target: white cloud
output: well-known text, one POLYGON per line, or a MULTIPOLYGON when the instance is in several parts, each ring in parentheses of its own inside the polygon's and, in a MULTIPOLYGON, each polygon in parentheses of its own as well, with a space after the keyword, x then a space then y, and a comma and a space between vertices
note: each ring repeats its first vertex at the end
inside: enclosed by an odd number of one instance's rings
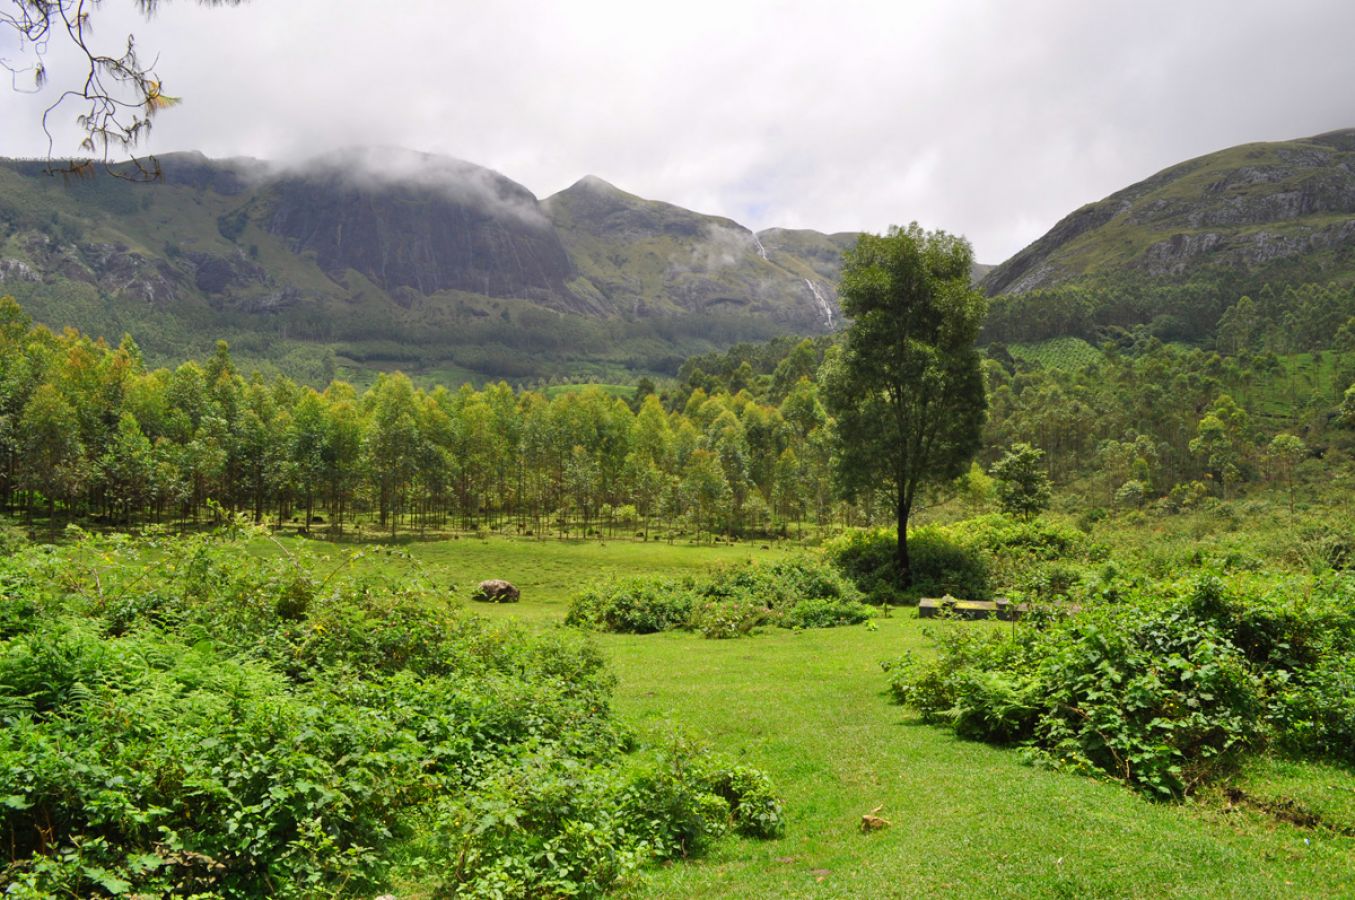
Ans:
MULTIPOLYGON (((1342 0, 1145 2, 753 2, 693 0, 680 4, 404 0, 401 4, 337 4, 329 0, 255 0, 237 8, 204 9, 186 0, 164 5, 154 21, 141 21, 129 0, 110 0, 96 13, 100 39, 115 43, 134 30, 145 53, 160 52, 159 72, 185 104, 159 118, 150 148, 287 159, 357 144, 391 145, 450 155, 494 168, 544 196, 591 172, 635 193, 735 219, 746 225, 878 230, 911 220, 969 235, 981 260, 996 263, 1042 233, 1065 213, 1184 158, 1244 141, 1288 138, 1355 124, 1347 87, 1355 81, 1354 6, 1342 0)), ((0 154, 44 154, 37 98, 0 92, 0 154)))

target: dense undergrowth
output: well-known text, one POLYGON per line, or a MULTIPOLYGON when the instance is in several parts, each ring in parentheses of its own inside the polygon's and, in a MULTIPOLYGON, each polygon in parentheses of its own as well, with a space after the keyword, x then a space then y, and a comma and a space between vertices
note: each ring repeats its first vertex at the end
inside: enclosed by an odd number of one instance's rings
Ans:
POLYGON ((929 525, 910 530, 908 540, 912 583, 906 590, 897 584, 896 530, 885 528, 848 531, 828 542, 825 548, 827 558, 875 604, 915 603, 918 598, 948 595, 963 599, 988 599, 996 592, 1022 588, 1038 592, 1063 578, 1058 567, 1104 558, 1107 549, 1090 542, 1085 534, 1069 527, 1044 520, 1023 521, 1000 515, 983 515, 948 525, 929 525))
POLYGON ((767 563, 751 563, 717 568, 704 575, 675 579, 641 576, 602 581, 585 588, 573 597, 566 623, 606 631, 643 634, 678 629, 694 630, 709 638, 732 638, 747 634, 761 626, 773 625, 788 628, 829 627, 860 623, 873 614, 862 602, 861 593, 830 564, 804 556, 767 563))
POLYGON ((566 623, 610 632, 649 633, 678 629, 694 630, 710 638, 736 637, 770 625, 792 628, 827 627, 860 623, 872 615, 869 603, 878 606, 915 603, 919 597, 950 595, 965 599, 987 599, 997 592, 1050 597, 1066 590, 1081 577, 1069 564, 1086 565, 1105 556, 1106 550, 1073 528, 1041 520, 1025 522, 999 515, 984 515, 948 525, 928 525, 909 531, 912 583, 906 590, 897 586, 896 531, 884 528, 849 530, 830 540, 819 555, 801 555, 775 562, 730 566, 682 579, 642 576, 605 580, 588 586, 573 597, 566 623))
POLYGON ((592 895, 633 881, 648 862, 698 854, 728 830, 769 837, 782 828, 780 804, 761 772, 727 762, 688 738, 646 748, 613 719, 609 704, 612 683, 596 650, 578 635, 495 624, 448 606, 416 573, 389 579, 309 554, 259 557, 243 534, 176 538, 84 538, 59 547, 12 546, 0 559, 0 842, 7 859, 0 877, 6 895, 372 896, 396 878, 415 879, 439 893, 502 896, 592 895))
POLYGON ((927 721, 950 723, 962 737, 1025 747, 1035 758, 1069 769, 1112 776, 1156 796, 1180 796, 1231 772, 1246 753, 1264 751, 1355 764, 1355 578, 1332 572, 1316 576, 1241 574, 1223 577, 1205 574, 1165 582, 1129 576, 1110 566, 1100 578, 1080 582, 1065 595, 1072 605, 1039 607, 1021 624, 991 632, 956 628, 938 634, 938 655, 926 660, 909 655, 886 665, 893 699, 918 710, 927 721))

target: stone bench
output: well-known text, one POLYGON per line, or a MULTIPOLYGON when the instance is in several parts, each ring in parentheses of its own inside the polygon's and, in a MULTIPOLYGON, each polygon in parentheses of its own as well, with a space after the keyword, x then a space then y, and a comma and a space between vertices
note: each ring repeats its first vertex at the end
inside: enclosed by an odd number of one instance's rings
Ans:
POLYGON ((968 620, 977 620, 994 618, 1004 621, 1011 621, 1017 619, 1030 608, 1027 603, 1015 604, 1005 598, 987 601, 959 600, 949 597, 942 598, 924 598, 919 601, 918 614, 920 618, 935 618, 943 614, 968 620))

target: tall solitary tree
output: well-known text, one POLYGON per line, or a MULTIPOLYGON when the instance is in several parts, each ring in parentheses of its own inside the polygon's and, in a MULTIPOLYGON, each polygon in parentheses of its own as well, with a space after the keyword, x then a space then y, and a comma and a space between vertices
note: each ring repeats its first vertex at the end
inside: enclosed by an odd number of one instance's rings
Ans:
POLYGON ((835 476, 839 490, 850 500, 884 487, 893 498, 898 529, 897 564, 900 586, 912 584, 906 529, 921 488, 930 483, 951 480, 966 470, 979 445, 986 407, 984 384, 975 342, 986 311, 986 299, 969 285, 973 250, 965 239, 939 231, 927 232, 914 223, 906 228, 893 227, 885 236, 865 234, 845 256, 839 297, 843 312, 851 321, 841 353, 825 364, 824 399, 836 422, 835 476))

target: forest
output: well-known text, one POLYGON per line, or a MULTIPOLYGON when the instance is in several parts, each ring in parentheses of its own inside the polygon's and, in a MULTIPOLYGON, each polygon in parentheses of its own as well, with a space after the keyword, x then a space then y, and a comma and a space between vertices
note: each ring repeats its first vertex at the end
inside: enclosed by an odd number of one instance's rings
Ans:
MULTIPOLYGON (((486 530, 536 536, 786 536, 792 529, 876 523, 886 514, 880 496, 843 503, 833 491, 830 428, 816 377, 826 355, 837 353, 833 338, 781 339, 690 359, 662 388, 644 378, 621 396, 593 385, 548 394, 497 384, 423 390, 399 373, 383 374, 365 391, 338 380, 320 389, 238 370, 224 341, 211 358, 149 370, 130 335, 114 346, 71 330, 58 333, 32 323, 16 302, 0 299, 0 505, 28 521, 108 523, 198 522, 243 510, 256 521, 340 534, 359 526, 370 531, 486 530)), ((1161 506, 1174 511, 1264 480, 1287 488, 1340 460, 1351 444, 1346 426, 1355 412, 1343 394, 1355 380, 1355 366, 1329 290, 1288 291, 1281 301, 1269 289, 1230 305, 1219 327, 1220 352, 1164 342, 1145 328, 1108 342, 1084 364, 1046 365, 1020 361, 1001 343, 989 344, 985 368, 989 412, 979 462, 985 467, 1016 443, 1038 447, 1053 483, 1083 493, 1086 509, 1161 506), (1297 335, 1298 344, 1275 349, 1274 334, 1297 335), (1299 330, 1311 310, 1326 318, 1299 330)), ((981 469, 938 491, 928 502, 959 501, 990 489, 981 469)))

